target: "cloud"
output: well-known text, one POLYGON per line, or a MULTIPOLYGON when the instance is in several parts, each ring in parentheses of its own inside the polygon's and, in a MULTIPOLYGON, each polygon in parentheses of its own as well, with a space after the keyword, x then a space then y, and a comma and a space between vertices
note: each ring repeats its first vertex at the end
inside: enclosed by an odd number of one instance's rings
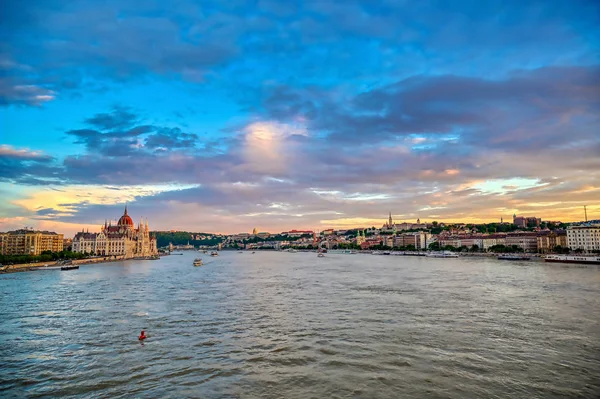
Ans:
POLYGON ((99 113, 85 120, 85 123, 100 130, 112 131, 117 129, 122 130, 129 130, 138 120, 138 116, 129 109, 124 107, 117 106, 113 108, 112 112, 106 113, 99 113))
POLYGON ((145 140, 145 147, 152 149, 191 148, 195 146, 198 139, 196 134, 182 132, 180 128, 161 128, 155 133, 148 136, 145 140))
POLYGON ((0 145, 0 157, 7 159, 13 159, 25 161, 47 162, 52 160, 52 157, 44 154, 38 151, 32 151, 28 149, 17 149, 9 145, 0 145))
POLYGON ((54 91, 38 86, 32 84, 28 85, 20 84, 16 84, 5 78, 0 77, 0 106, 13 105, 18 105, 39 106, 54 99, 56 95, 54 91))
POLYGON ((183 132, 180 128, 141 124, 139 116, 131 110, 124 107, 115 107, 111 112, 98 114, 85 120, 84 122, 94 128, 68 130, 66 134, 76 138, 75 143, 84 144, 89 152, 109 157, 125 157, 135 155, 143 156, 156 149, 168 152, 174 149, 195 147, 198 138, 196 134, 183 132))
MULTIPOLYGON (((488 3, 423 1, 416 4, 382 1, 308 2, 211 2, 179 1, 176 8, 152 1, 123 2, 107 0, 100 9, 95 2, 34 1, 7 7, 0 20, 4 40, 0 47, 0 104, 18 106, 17 115, 50 115, 79 105, 72 96, 85 96, 91 110, 86 118, 61 114, 59 120, 68 142, 55 154, 12 146, 0 146, 0 179, 4 184, 44 193, 3 192, 32 217, 74 224, 101 220, 120 211, 118 202, 128 199, 144 214, 154 213, 159 227, 210 225, 215 229, 287 228, 374 223, 391 209, 398 218, 462 218, 466 220, 541 211, 548 217, 572 217, 582 202, 594 202, 600 170, 600 79, 596 26, 600 24, 598 2, 516 2, 488 3), (197 98, 210 98, 213 114, 198 111, 197 98), (184 189, 150 190, 171 182, 184 189), (40 106, 53 100, 53 105, 27 111, 24 106, 40 106), (63 191, 43 189, 49 182, 63 191), (123 104, 106 110, 108 104, 123 104)), ((15 118, 11 134, 23 128, 15 118)), ((52 126, 38 129, 52 137, 52 126)))
MULTIPOLYGON (((436 1, 423 1, 417 6, 403 2, 349 0, 342 5, 333 2, 307 1, 301 7, 274 1, 223 3, 207 2, 200 5, 194 0, 180 0, 176 8, 145 0, 130 4, 112 0, 104 3, 101 10, 94 1, 64 2, 30 1, 17 7, 9 6, 3 8, 5 43, 1 51, 17 65, 28 65, 29 71, 10 68, 13 79, 10 87, 25 87, 29 85, 56 93, 75 90, 84 92, 90 81, 132 82, 151 77, 182 80, 196 84, 231 82, 235 88, 251 87, 256 90, 267 80, 287 85, 306 86, 320 82, 329 87, 351 81, 369 86, 385 84, 395 77, 410 76, 416 70, 424 70, 433 74, 486 75, 501 76, 515 67, 530 68, 541 65, 597 64, 597 36, 589 32, 600 23, 598 4, 584 0, 575 7, 567 0, 551 2, 534 1, 525 4, 516 1, 476 5, 462 0, 445 6, 436 1)), ((4 104, 21 101, 9 95, 4 104)), ((246 90, 236 90, 241 97, 246 90)))

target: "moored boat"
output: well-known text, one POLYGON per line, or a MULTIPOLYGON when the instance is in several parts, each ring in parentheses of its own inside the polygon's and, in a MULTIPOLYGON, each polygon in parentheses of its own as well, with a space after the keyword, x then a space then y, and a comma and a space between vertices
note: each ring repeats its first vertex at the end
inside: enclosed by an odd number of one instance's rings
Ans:
POLYGON ((496 258, 499 260, 511 260, 515 261, 520 260, 528 260, 532 259, 528 256, 522 255, 506 254, 508 255, 500 255, 496 258))
POLYGON ((543 259, 547 262, 565 263, 586 264, 600 264, 600 256, 571 255, 548 255, 543 259))
POLYGON ((62 271, 73 270, 79 269, 79 266, 77 265, 70 265, 66 266, 62 266, 61 269, 62 271))
POLYGON ((442 258, 458 258, 459 256, 458 254, 448 251, 445 251, 441 252, 433 252, 429 253, 426 255, 427 257, 442 258))

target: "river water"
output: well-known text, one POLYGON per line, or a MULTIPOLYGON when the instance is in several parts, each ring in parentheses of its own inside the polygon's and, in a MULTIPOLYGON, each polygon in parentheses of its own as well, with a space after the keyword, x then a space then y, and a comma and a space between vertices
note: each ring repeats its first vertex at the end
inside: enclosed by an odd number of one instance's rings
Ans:
POLYGON ((204 267, 192 267, 192 259, 200 254, 191 252, 154 261, 134 261, 85 266, 73 271, 52 270, 0 275, 0 397, 149 398, 426 398, 509 398, 600 397, 600 269, 533 262, 504 262, 493 259, 437 259, 410 257, 332 254, 320 259, 313 253, 252 253, 222 252, 220 258, 205 257, 204 267), (143 328, 149 337, 143 345, 136 339, 143 328))

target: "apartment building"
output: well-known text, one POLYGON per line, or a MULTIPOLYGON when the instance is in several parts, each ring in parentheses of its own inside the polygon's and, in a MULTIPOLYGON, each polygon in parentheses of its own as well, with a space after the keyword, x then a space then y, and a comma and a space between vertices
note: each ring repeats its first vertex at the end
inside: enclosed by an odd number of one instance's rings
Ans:
POLYGON ((54 232, 42 231, 38 231, 23 229, 4 233, 0 233, 0 253, 3 255, 39 255, 45 251, 59 252, 63 250, 63 234, 58 234, 54 232))
POLYGON ((573 250, 577 249, 581 249, 586 252, 600 250, 600 224, 583 224, 585 225, 571 226, 567 227, 567 235, 568 247, 573 250))

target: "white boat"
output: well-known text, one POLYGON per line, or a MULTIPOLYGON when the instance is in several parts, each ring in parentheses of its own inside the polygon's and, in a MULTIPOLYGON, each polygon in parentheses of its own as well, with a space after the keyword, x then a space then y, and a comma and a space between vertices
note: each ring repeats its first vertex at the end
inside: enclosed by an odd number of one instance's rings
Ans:
POLYGON ((198 258, 196 259, 194 259, 193 265, 196 266, 202 266, 203 264, 203 263, 202 259, 198 258))
POLYGON ((427 257, 442 258, 458 258, 459 256, 458 254, 448 251, 445 251, 441 252, 433 252, 429 253, 426 255, 427 257))
POLYGON ((219 256, 218 252, 214 251, 212 252, 211 252, 210 256, 214 257, 219 256))
POLYGON ((567 263, 586 264, 600 264, 600 256, 571 255, 548 255, 543 259, 547 262, 567 263))
POLYGON ((321 257, 325 257, 325 254, 323 253, 318 253, 318 255, 316 256, 321 257))

